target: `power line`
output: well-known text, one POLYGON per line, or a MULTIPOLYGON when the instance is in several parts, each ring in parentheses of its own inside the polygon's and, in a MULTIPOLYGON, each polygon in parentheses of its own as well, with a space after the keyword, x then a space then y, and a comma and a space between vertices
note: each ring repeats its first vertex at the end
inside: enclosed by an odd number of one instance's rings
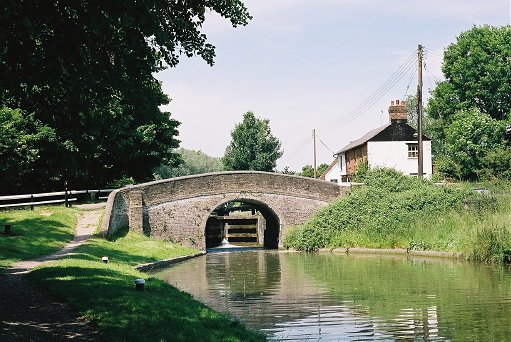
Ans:
POLYGON ((414 68, 414 72, 411 75, 408 85, 407 85, 405 93, 403 97, 405 99, 407 97, 410 86, 416 74, 416 70, 418 69, 414 68))
POLYGON ((360 115, 368 110, 390 90, 398 82, 416 65, 416 51, 414 51, 396 71, 374 92, 360 104, 346 115, 329 125, 328 128, 324 134, 329 134, 350 123, 356 119, 360 115))
POLYGON ((341 119, 328 130, 323 134, 330 134, 336 131, 340 128, 345 126, 349 124, 359 117, 360 115, 364 113, 380 100, 384 96, 405 76, 415 67, 415 63, 409 63, 404 70, 400 70, 399 74, 392 78, 389 84, 387 81, 386 84, 379 89, 369 101, 366 100, 362 105, 359 105, 357 110, 354 110, 347 115, 341 119))
POLYGON ((427 66, 427 65, 425 62, 424 67, 425 71, 432 77, 436 80, 434 81, 440 82, 442 81, 439 77, 435 76, 429 69, 427 66))
MULTIPOLYGON (((391 90, 395 85, 412 70, 415 70, 410 79, 406 92, 407 93, 416 71, 417 60, 416 56, 417 50, 415 50, 387 79, 382 85, 356 107, 347 114, 327 126, 322 126, 326 128, 324 134, 330 134, 342 127, 348 125, 369 109, 391 90)), ((285 153, 283 157, 285 162, 289 162, 296 158, 308 144, 311 140, 309 137, 303 140, 294 148, 289 153, 285 153)), ((319 139, 323 146, 328 149, 331 153, 336 154, 320 139, 319 139)))
POLYGON ((316 135, 318 139, 324 147, 334 155, 337 152, 335 152, 326 145, 323 141, 317 134, 316 132, 316 135))
POLYGON ((294 159, 299 155, 300 155, 303 149, 310 143, 311 140, 308 136, 307 138, 303 139, 299 144, 288 153, 284 152, 283 159, 283 161, 288 162, 290 162, 294 159))
POLYGON ((405 61, 387 80, 374 92, 360 104, 351 111, 348 115, 352 113, 356 112, 363 108, 373 101, 375 97, 377 97, 381 92, 383 90, 390 84, 402 73, 405 68, 407 68, 412 61, 415 55, 415 51, 413 54, 408 57, 405 61))
POLYGON ((427 49, 423 52, 425 52, 425 55, 430 55, 434 57, 443 59, 443 54, 438 53, 432 50, 427 49))

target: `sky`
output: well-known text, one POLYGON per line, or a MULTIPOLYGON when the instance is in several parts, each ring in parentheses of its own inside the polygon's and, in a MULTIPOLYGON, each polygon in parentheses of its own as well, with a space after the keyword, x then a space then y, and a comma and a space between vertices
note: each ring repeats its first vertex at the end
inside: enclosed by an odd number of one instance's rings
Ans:
POLYGON ((418 43, 425 48, 423 76, 425 100, 437 81, 442 80, 441 64, 443 51, 450 44, 455 42, 458 35, 476 25, 506 26, 510 23, 511 0, 503 0, 361 0, 244 0, 253 18, 247 26, 233 28, 229 21, 209 12, 203 30, 209 42, 216 46, 215 66, 211 67, 199 57, 183 58, 177 67, 160 72, 156 76, 162 83, 164 92, 173 100, 161 109, 171 112, 173 118, 181 122, 179 138, 183 148, 198 150, 215 157, 222 157, 231 139, 230 133, 246 111, 253 111, 258 118, 269 119, 272 132, 282 143, 284 154, 277 162, 277 171, 287 166, 290 170, 299 171, 305 165, 313 163, 313 148, 312 129, 317 133, 317 164, 332 162, 332 154, 370 130, 388 122, 388 108, 391 100, 403 99, 410 94, 415 94, 417 87, 416 59, 418 43))

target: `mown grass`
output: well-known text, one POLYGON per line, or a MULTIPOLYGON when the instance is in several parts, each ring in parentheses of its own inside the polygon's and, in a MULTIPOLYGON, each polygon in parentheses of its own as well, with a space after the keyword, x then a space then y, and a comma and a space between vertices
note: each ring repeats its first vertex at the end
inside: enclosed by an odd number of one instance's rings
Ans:
POLYGON ((490 189, 490 195, 481 195, 472 190, 481 184, 462 184, 446 186, 438 186, 430 182, 404 176, 393 170, 376 169, 368 172, 364 179, 367 185, 352 192, 318 213, 305 224, 290 231, 284 239, 285 246, 303 250, 314 250, 325 247, 403 248, 417 250, 431 250, 460 252, 469 260, 488 262, 509 262, 511 257, 511 199, 508 184, 502 183, 483 184, 490 189))
POLYGON ((239 322, 213 310, 194 299, 189 295, 160 280, 134 269, 134 265, 162 259, 191 254, 197 252, 193 249, 152 239, 139 234, 130 233, 110 241, 97 237, 80 246, 69 258, 38 268, 29 274, 31 279, 49 290, 55 295, 67 301, 80 312, 94 321, 105 340, 112 341, 258 341, 266 340, 264 335, 248 329, 239 322), (135 291, 134 278, 146 278, 146 292, 135 291), (100 262, 103 256, 109 256, 109 264, 100 262))
POLYGON ((35 207, 33 211, 27 210, 18 210, 0 211, 0 268, 5 268, 20 260, 27 260, 37 258, 57 251, 73 238, 76 225, 76 216, 77 210, 72 208, 66 208, 63 206, 46 206, 44 207, 35 207), (9 236, 4 235, 4 224, 11 224, 13 235, 9 236))

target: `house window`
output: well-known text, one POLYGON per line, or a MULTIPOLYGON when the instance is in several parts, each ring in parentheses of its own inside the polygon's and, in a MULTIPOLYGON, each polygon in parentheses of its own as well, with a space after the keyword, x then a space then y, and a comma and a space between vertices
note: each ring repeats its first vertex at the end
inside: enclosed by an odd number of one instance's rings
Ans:
POLYGON ((338 183, 338 179, 330 179, 330 182, 334 183, 338 183))
POLYGON ((418 158, 418 144, 408 144, 408 158, 418 158))

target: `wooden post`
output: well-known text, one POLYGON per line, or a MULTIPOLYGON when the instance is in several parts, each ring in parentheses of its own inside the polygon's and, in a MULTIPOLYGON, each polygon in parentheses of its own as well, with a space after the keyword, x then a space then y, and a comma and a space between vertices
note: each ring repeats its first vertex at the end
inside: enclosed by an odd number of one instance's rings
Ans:
POLYGON ((418 177, 423 179, 423 144, 422 121, 423 112, 422 97, 422 89, 423 85, 422 74, 422 67, 423 47, 419 43, 418 48, 418 69, 417 104, 417 112, 418 116, 417 123, 418 131, 417 129, 418 137, 418 177))
POLYGON ((315 129, 313 129, 313 146, 314 144, 313 153, 313 174, 315 180, 317 177, 316 157, 316 138, 315 129))

